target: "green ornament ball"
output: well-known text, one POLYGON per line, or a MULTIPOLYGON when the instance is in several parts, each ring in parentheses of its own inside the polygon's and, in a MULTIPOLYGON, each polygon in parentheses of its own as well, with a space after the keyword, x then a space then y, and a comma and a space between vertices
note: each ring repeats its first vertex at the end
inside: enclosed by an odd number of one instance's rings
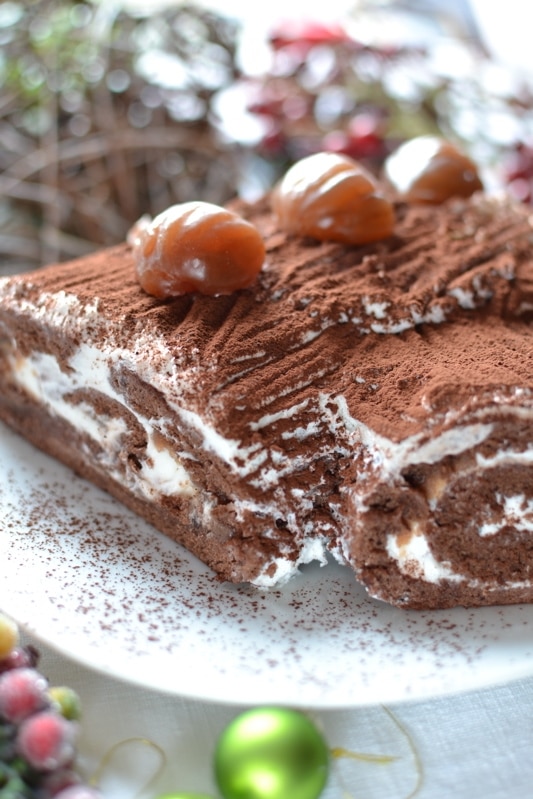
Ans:
POLYGON ((246 711, 235 718, 222 733, 217 743, 214 761, 215 779, 224 799, 318 799, 327 781, 329 762, 329 752, 323 738, 308 717, 299 711, 275 707, 264 707, 246 711))

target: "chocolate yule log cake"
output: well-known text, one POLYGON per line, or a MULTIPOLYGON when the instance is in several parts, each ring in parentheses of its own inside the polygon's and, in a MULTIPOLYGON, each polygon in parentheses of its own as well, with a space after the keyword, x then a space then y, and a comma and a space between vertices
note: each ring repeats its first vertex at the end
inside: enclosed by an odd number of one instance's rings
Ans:
POLYGON ((300 166, 292 182, 255 204, 237 203, 219 213, 194 206, 138 226, 127 243, 72 261, 0 281, 0 418, 32 442, 108 492, 195 554, 225 580, 270 587, 289 579, 303 563, 332 558, 349 565, 371 595, 402 607, 429 608, 533 602, 533 223, 531 209, 476 192, 434 203, 386 199, 379 186, 351 177, 365 222, 355 237, 346 233, 346 200, 328 207, 328 187, 309 189, 300 166), (178 260, 196 235, 209 254, 235 232, 236 240, 227 247, 244 254, 235 283, 209 276, 209 256, 185 258, 176 284, 164 257, 178 260))

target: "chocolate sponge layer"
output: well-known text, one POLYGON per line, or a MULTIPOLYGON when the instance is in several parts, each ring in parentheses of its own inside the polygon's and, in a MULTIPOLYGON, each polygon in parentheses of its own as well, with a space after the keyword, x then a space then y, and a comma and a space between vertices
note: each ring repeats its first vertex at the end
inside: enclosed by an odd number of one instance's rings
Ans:
POLYGON ((406 607, 438 607, 530 601, 533 597, 533 331, 533 278, 532 231, 527 210, 509 203, 478 196, 437 208, 397 206, 395 236, 374 245, 351 247, 291 237, 278 230, 266 202, 234 206, 261 230, 268 258, 256 286, 225 297, 186 296, 161 303, 144 294, 136 281, 132 254, 125 244, 67 264, 57 265, 0 282, 0 416, 34 443, 114 495, 209 564, 224 579, 267 585, 288 577, 300 563, 331 554, 350 566, 372 595, 406 607))

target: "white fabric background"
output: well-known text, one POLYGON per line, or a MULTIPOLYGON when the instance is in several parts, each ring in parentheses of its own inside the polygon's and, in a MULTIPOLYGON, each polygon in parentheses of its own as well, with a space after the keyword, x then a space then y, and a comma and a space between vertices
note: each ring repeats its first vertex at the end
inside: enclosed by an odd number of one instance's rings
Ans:
MULTIPOLYGON (((491 689, 428 701, 339 711, 311 713, 331 747, 341 747, 354 753, 395 756, 391 762, 369 762, 351 757, 334 758, 330 780, 321 799, 523 799, 533 798, 533 678, 491 689)), ((218 735, 241 708, 231 705, 216 705, 153 692, 112 679, 69 660, 38 643, 42 655, 40 667, 53 685, 69 685, 80 693, 84 710, 79 743, 80 767, 86 776, 101 774, 99 784, 106 799, 154 799, 164 792, 185 790, 217 794, 211 773, 212 752, 218 735), (157 778, 146 788, 147 783, 155 772, 157 778), (164 752, 164 764, 156 746, 164 752)))
MULTIPOLYGON (((490 689, 422 702, 312 714, 331 747, 341 747, 354 753, 395 756, 394 761, 383 763, 347 757, 334 759, 330 781, 321 799, 485 799, 530 799, 533 795, 533 678, 490 689)), ((212 752, 218 735, 239 710, 236 706, 209 704, 153 692, 112 679, 67 659, 38 643, 42 656, 40 667, 53 685, 67 684, 79 692, 84 710, 79 744, 80 766, 87 776, 100 774, 99 783, 106 799, 155 799, 160 793, 182 790, 204 792, 217 796, 211 773, 212 752), (154 773, 157 778, 146 786, 154 773), (159 750, 165 752, 162 762, 159 750)), ((529 70, 531 66, 530 26, 512 24, 529 8, 529 2, 505 4, 482 0, 471 3, 486 43, 502 61, 529 70)))

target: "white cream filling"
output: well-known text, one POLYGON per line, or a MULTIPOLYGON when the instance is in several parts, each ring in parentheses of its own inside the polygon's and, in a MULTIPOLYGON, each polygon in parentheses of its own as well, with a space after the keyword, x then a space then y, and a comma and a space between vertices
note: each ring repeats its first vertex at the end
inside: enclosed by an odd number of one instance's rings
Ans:
POLYGON ((476 422, 468 425, 463 425, 445 431, 439 436, 424 442, 424 434, 415 434, 398 443, 378 434, 369 427, 353 417, 343 396, 332 397, 321 393, 319 401, 323 416, 327 421, 327 426, 334 435, 343 429, 348 433, 354 450, 359 442, 360 449, 368 454, 369 467, 373 473, 378 469, 384 480, 400 474, 405 467, 417 463, 437 463, 448 455, 458 455, 482 443, 492 433, 493 425, 476 422))
MULTIPOLYGON (((91 386, 106 396, 122 404, 121 396, 111 386, 108 358, 94 347, 82 344, 70 361, 71 370, 67 372, 61 370, 55 356, 38 352, 29 357, 12 359, 12 369, 21 387, 52 414, 66 421, 82 435, 88 436, 99 445, 102 455, 102 462, 111 477, 118 482, 124 484, 124 473, 113 467, 124 436, 127 432, 127 425, 124 419, 97 413, 93 405, 85 401, 73 404, 68 398, 68 394, 91 386)), ((130 410, 145 431, 147 440, 146 457, 140 470, 128 471, 127 487, 143 496, 152 497, 162 494, 185 496, 191 496, 196 493, 196 489, 186 469, 177 457, 154 443, 154 430, 150 419, 130 410)))
POLYGON ((459 305, 464 309, 468 309, 470 310, 475 309, 476 305, 474 299, 474 294, 471 290, 467 290, 460 287, 456 287, 449 290, 448 294, 456 299, 459 305))
POLYGON ((259 441, 248 447, 241 446, 241 442, 236 439, 228 439, 223 436, 201 416, 192 410, 175 406, 176 410, 187 426, 196 430, 202 435, 204 448, 212 452, 239 474, 243 477, 256 470, 268 458, 268 454, 259 441))
POLYGON ((529 465, 533 464, 533 446, 531 446, 522 451, 506 450, 501 450, 493 456, 489 458, 484 456, 480 453, 476 453, 476 462, 480 469, 486 469, 509 463, 514 463, 524 465, 529 465))
MULTIPOLYGON (((61 371, 56 359, 51 355, 38 353, 26 358, 17 358, 12 367, 21 386, 54 414, 66 420, 79 432, 90 437, 111 454, 119 449, 126 427, 124 420, 105 414, 97 414, 94 407, 85 401, 73 405, 67 397, 71 392, 91 386, 121 404, 121 398, 110 382, 109 356, 91 345, 82 344, 70 360, 68 372, 61 371)), ((419 433, 398 443, 379 435, 351 415, 344 396, 332 397, 322 392, 319 396, 316 420, 303 427, 296 422, 293 430, 285 430, 281 437, 302 439, 319 435, 322 428, 349 441, 352 450, 366 455, 369 473, 378 471, 384 480, 396 476, 407 466, 414 463, 436 463, 448 455, 457 455, 479 445, 492 433, 493 425, 477 422, 451 429, 425 443, 419 433)), ((204 447, 214 453, 243 479, 253 475, 251 482, 258 487, 268 488, 277 485, 287 474, 305 465, 301 458, 287 456, 279 452, 269 452, 259 441, 245 448, 239 440, 224 437, 196 412, 182 407, 175 407, 184 421, 201 433, 204 447)), ((153 441, 153 421, 137 413, 136 418, 146 432, 148 460, 137 480, 147 493, 194 493, 193 484, 181 461, 167 450, 156 447, 153 441)), ((478 454, 477 460, 480 468, 488 468, 501 462, 533 462, 533 447, 522 452, 502 451, 489 460, 478 454)), ((266 428, 280 420, 289 421, 309 406, 307 400, 275 414, 266 414, 250 426, 256 430, 266 428)), ((134 361, 133 354, 124 352, 123 361, 134 361)), ((160 389, 168 381, 159 375, 160 389)))
POLYGON ((493 536, 502 531, 508 524, 523 533, 533 533, 533 499, 526 499, 524 494, 505 496, 498 492, 495 497, 502 510, 502 519, 498 522, 487 522, 482 525, 479 530, 479 535, 482 537, 493 536))
MULTIPOLYGON (((493 585, 458 574, 452 570, 449 563, 436 560, 428 545, 427 541, 424 535, 415 532, 408 541, 399 545, 396 535, 387 536, 387 552, 390 558, 397 562, 398 568, 402 573, 415 579, 434 584, 444 580, 454 582, 466 582, 470 588, 477 588, 481 587, 489 593, 503 589, 501 585, 493 585)), ((527 588, 531 586, 531 581, 527 580, 509 582, 505 583, 505 590, 527 588)))
POLYGON ((142 463, 142 478, 140 484, 146 494, 156 496, 160 494, 171 496, 191 497, 196 494, 197 490, 178 455, 166 448, 162 449, 154 444, 153 437, 148 433, 146 452, 148 458, 142 463))
MULTIPOLYGON (((97 414, 95 408, 87 402, 72 404, 66 395, 76 390, 93 387, 115 401, 123 402, 110 381, 110 364, 120 360, 163 393, 182 419, 201 434, 204 447, 213 453, 238 475, 260 488, 269 489, 283 483, 283 477, 307 465, 302 459, 264 448, 260 442, 246 447, 239 440, 226 438, 194 410, 181 406, 176 397, 175 382, 194 380, 194 371, 184 376, 163 345, 151 343, 150 349, 154 360, 150 365, 142 357, 144 342, 140 339, 135 351, 118 351, 113 347, 103 352, 89 344, 82 344, 71 358, 69 372, 62 372, 54 356, 42 353, 12 359, 12 368, 21 386, 54 414, 66 420, 81 433, 90 437, 109 453, 107 468, 114 479, 124 482, 123 475, 112 468, 113 456, 119 449, 127 428, 125 421, 106 414, 97 414)), ((264 415, 250 426, 252 431, 266 428, 280 420, 295 420, 295 428, 283 432, 283 438, 305 439, 327 429, 339 439, 335 450, 362 456, 361 493, 356 495, 354 506, 364 513, 364 480, 377 472, 382 480, 394 481, 406 466, 416 463, 437 463, 448 455, 457 455, 476 447, 491 434, 494 425, 478 421, 453 428, 427 442, 419 433, 398 443, 377 434, 350 414, 345 398, 321 393, 318 398, 315 421, 304 426, 298 423, 298 412, 308 408, 308 401, 291 406, 280 412, 264 415)), ((155 445, 153 420, 135 412, 136 419, 145 431, 148 444, 143 469, 129 472, 128 487, 146 496, 168 495, 193 496, 196 489, 180 457, 155 445)), ((400 546, 395 535, 388 538, 387 550, 402 572, 413 574, 428 582, 464 579, 451 570, 449 564, 438 562, 432 554, 424 536, 418 532, 400 546)), ((266 587, 287 579, 303 564, 316 560, 325 562, 326 542, 308 529, 298 562, 283 558, 275 559, 276 572, 272 578, 262 575, 255 584, 266 587)), ((73 313, 90 317, 97 315, 97 303, 82 308, 76 299, 60 291, 52 306, 44 304, 37 312, 57 325, 66 324, 73 313)), ((517 528, 533 532, 533 503, 520 497, 503 497, 503 513, 517 528)), ((504 462, 533 463, 533 447, 522 452, 500 451, 490 459, 477 455, 477 463, 483 470, 504 462)), ((385 318, 386 304, 372 303, 368 297, 365 310, 377 319, 385 318)), ((501 405, 517 416, 531 416, 529 409, 505 406, 506 398, 502 396, 501 405)), ((487 522, 480 530, 481 537, 497 534, 499 525, 487 522)), ((441 321, 442 308, 435 306, 429 313, 432 322, 441 321)), ((276 503, 270 503, 262 511, 272 518, 276 513, 276 503)), ((308 510, 309 501, 293 493, 293 499, 308 510)), ((457 289, 454 297, 465 304, 470 300, 457 289)), ((157 422, 162 429, 167 419, 157 422)), ((379 332, 391 332, 385 325, 379 332)))
MULTIPOLYGON (((19 358, 16 365, 17 379, 26 392, 47 408, 49 412, 65 420, 81 433, 90 437, 109 451, 111 460, 114 452, 119 448, 120 441, 126 430, 125 420, 103 414, 97 414, 93 406, 86 402, 73 404, 63 398, 69 393, 79 388, 79 384, 76 380, 74 374, 66 374, 59 369, 56 359, 52 356, 40 353, 28 358, 19 358)), ((98 378, 102 377, 100 370, 93 370, 98 372, 98 378)))
POLYGON ((387 540, 387 553, 391 559, 395 560, 401 572, 416 579, 421 579, 430 583, 436 583, 442 580, 460 581, 464 579, 462 575, 458 575, 451 569, 449 564, 437 561, 430 549, 425 535, 414 531, 408 541, 399 544, 397 535, 388 535, 387 540))
POLYGON ((267 589, 282 585, 290 580, 298 571, 300 566, 314 562, 318 562, 321 566, 326 565, 328 550, 325 540, 320 537, 314 537, 305 539, 300 550, 298 559, 294 561, 286 558, 276 558, 266 565, 263 570, 253 581, 253 585, 259 588, 267 589), (275 570, 271 568, 273 564, 276 566, 275 570), (272 572, 272 575, 266 572, 272 572))
MULTIPOLYGON (((493 424, 478 422, 453 428, 428 442, 422 443, 418 435, 407 438, 398 444, 380 436, 351 416, 344 398, 340 397, 333 399, 323 394, 322 405, 330 414, 330 427, 333 431, 344 426, 368 451, 368 476, 378 471, 382 480, 392 482, 397 479, 405 467, 417 463, 438 463, 448 455, 458 455, 479 445, 492 433, 493 424)), ((387 537, 386 551, 402 573, 434 584, 442 580, 461 581, 467 579, 452 570, 449 563, 438 561, 431 551, 427 540, 419 526, 415 526, 410 538, 400 544, 397 535, 392 534, 387 537)), ((533 532, 533 499, 526 502, 524 495, 510 497, 500 497, 503 517, 501 525, 483 525, 479 531, 480 536, 496 533, 509 523, 520 531, 533 532)), ((533 464, 533 447, 522 451, 502 450, 489 459, 477 453, 476 460, 482 470, 505 463, 533 464)), ((360 489, 353 494, 353 504, 357 512, 364 514, 367 510, 365 502, 365 470, 360 475, 360 489)), ((501 406, 518 417, 531 416, 533 411, 522 408, 514 408, 506 404, 502 397, 501 406)), ((511 587, 518 588, 530 585, 529 581, 513 583, 511 587)), ((470 585, 480 585, 479 581, 469 580, 470 585)))
POLYGON ((261 417, 256 421, 250 423, 250 428, 253 432, 273 424, 277 422, 277 421, 290 419, 301 410, 305 409, 309 404, 309 400, 305 400, 300 403, 278 412, 267 414, 261 417))

